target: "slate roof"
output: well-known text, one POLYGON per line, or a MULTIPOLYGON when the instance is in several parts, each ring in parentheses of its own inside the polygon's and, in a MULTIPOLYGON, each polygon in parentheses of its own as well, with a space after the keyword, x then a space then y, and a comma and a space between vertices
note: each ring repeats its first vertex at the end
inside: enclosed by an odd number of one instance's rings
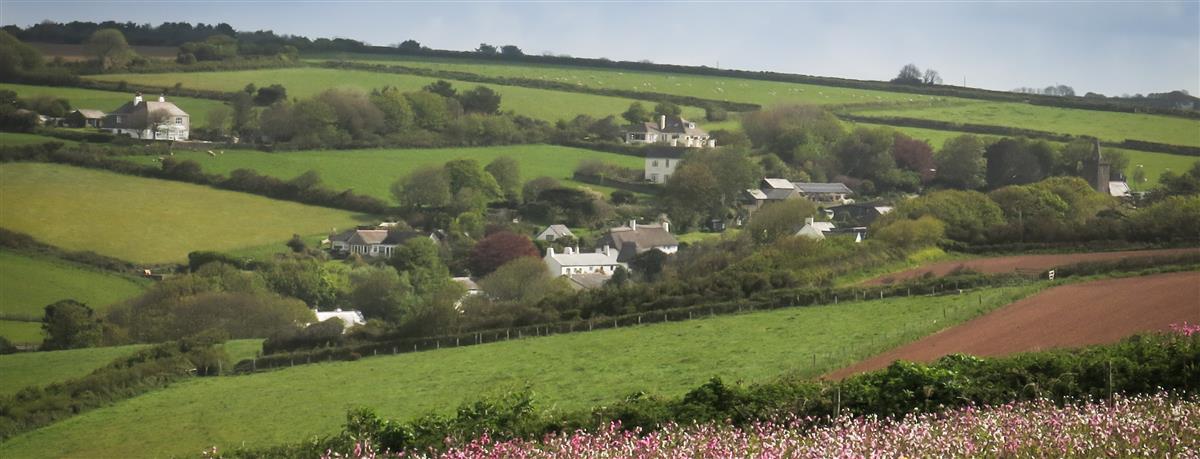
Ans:
POLYGON ((147 113, 153 113, 157 111, 162 110, 172 116, 188 116, 188 114, 171 102, 145 101, 136 105, 132 101, 126 103, 108 115, 120 115, 142 110, 142 104, 147 113))
POLYGON ((595 252, 565 253, 556 253, 550 256, 563 267, 591 266, 610 265, 618 264, 617 257, 617 251, 611 249, 610 254, 606 255, 601 251, 595 252))
POLYGON ((330 237, 331 241, 345 242, 349 244, 360 245, 375 245, 379 244, 388 245, 400 245, 411 239, 428 235, 424 233, 413 231, 392 231, 381 229, 358 229, 347 231, 330 237))
POLYGON ((604 274, 594 273, 590 273, 586 274, 575 274, 567 276, 571 287, 576 290, 592 289, 601 287, 606 282, 610 279, 610 276, 604 274))
POLYGON ((659 119, 635 124, 629 126, 629 132, 663 133, 672 134, 681 134, 694 137, 707 137, 708 133, 703 129, 696 127, 694 123, 677 116, 667 116, 665 122, 665 128, 659 129, 659 119))
POLYGON ((790 181, 786 179, 776 178, 764 178, 762 182, 763 182, 764 188, 775 189, 795 189, 795 185, 790 181))
POLYGON ((104 111, 99 110, 89 109, 76 109, 75 111, 79 113, 86 119, 98 119, 102 118, 106 115, 104 111))
POLYGON ((844 183, 826 183, 804 182, 793 182, 794 186, 803 193, 840 193, 851 194, 853 193, 844 183))
POLYGON ((659 224, 647 225, 638 224, 636 231, 628 226, 624 226, 611 229, 607 238, 611 245, 620 249, 618 260, 622 262, 626 262, 638 254, 657 247, 673 247, 678 246, 678 240, 659 224))
POLYGON ((758 200, 767 200, 768 196, 760 190, 756 189, 747 189, 746 191, 747 195, 753 199, 758 200))
POLYGON ((537 235, 537 239, 542 239, 549 235, 556 237, 554 238, 570 237, 574 237, 574 235, 569 228, 561 224, 553 224, 537 235))

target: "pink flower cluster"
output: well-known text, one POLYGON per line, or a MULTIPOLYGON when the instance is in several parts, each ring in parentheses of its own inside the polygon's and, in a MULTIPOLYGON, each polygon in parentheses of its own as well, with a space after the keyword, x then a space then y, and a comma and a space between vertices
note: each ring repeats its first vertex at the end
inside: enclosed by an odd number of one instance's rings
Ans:
POLYGON ((353 454, 324 456, 351 458, 400 457, 454 459, 515 458, 545 459, 594 458, 680 459, 687 458, 858 458, 895 457, 1200 457, 1200 402, 1163 394, 1150 396, 1118 397, 1110 402, 1057 406, 1047 401, 1021 402, 983 409, 970 407, 948 412, 913 414, 901 420, 843 416, 833 419, 792 419, 782 422, 764 422, 741 428, 721 424, 669 425, 655 431, 625 430, 615 423, 593 432, 578 431, 571 434, 551 435, 539 441, 496 441, 486 435, 439 453, 390 455, 373 451, 368 444, 359 444, 353 454))
POLYGON ((1171 324, 1170 327, 1172 332, 1180 334, 1184 336, 1191 336, 1194 334, 1200 334, 1200 324, 1190 324, 1186 321, 1181 324, 1171 324))

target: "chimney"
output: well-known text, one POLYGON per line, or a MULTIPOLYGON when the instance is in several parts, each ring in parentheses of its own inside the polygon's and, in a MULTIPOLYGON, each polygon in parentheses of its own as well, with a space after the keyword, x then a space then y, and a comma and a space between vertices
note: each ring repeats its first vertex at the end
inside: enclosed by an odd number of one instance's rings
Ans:
POLYGON ((138 91, 135 95, 134 100, 134 104, 135 106, 141 103, 142 103, 143 99, 142 94, 138 91))
POLYGON ((158 98, 158 102, 164 102, 166 101, 165 96, 165 94, 160 94, 160 95, 158 98))
POLYGON ((714 148, 716 147, 715 143, 715 139, 709 139, 708 142, 708 147, 710 148, 714 148))
POLYGON ((669 233, 670 231, 669 227, 670 223, 667 221, 663 221, 662 224, 661 224, 664 231, 669 233))
POLYGON ((571 246, 570 248, 569 246, 564 249, 565 251, 564 253, 568 255, 573 254, 573 250, 571 246))
POLYGON ((661 130, 665 130, 666 126, 666 115, 660 115, 659 122, 659 129, 661 130))
POLYGON ((550 257, 554 257, 555 255, 555 251, 553 247, 549 247, 548 249, 547 247, 547 256, 550 257))
POLYGON ((814 219, 813 217, 809 217, 805 219, 805 223, 808 227, 809 226, 813 225, 814 221, 814 219))
POLYGON ((637 226, 636 219, 631 219, 629 223, 629 227, 632 228, 630 229, 635 231, 637 230, 637 226))
POLYGON ((610 246, 606 244, 603 248, 603 252, 602 252, 606 257, 611 256, 610 250, 610 246))

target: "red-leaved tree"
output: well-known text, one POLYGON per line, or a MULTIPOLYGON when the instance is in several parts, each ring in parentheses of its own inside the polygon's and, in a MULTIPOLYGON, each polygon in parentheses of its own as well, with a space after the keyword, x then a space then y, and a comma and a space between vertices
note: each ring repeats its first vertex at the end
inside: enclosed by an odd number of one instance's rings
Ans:
POLYGON ((901 133, 895 133, 892 149, 892 154, 897 166, 903 169, 916 172, 920 175, 922 183, 928 183, 934 176, 934 170, 935 166, 932 147, 926 141, 914 139, 901 133))
POLYGON ((480 277, 487 275, 499 267, 512 260, 521 257, 539 257, 540 255, 537 249, 528 237, 507 231, 500 231, 489 235, 477 243, 472 249, 469 255, 469 266, 473 275, 480 277))

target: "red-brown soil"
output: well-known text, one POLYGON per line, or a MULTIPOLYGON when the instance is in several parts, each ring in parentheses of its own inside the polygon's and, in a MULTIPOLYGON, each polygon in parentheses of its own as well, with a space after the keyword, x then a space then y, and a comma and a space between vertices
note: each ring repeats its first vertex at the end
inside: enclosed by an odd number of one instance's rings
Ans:
POLYGON ((979 356, 993 356, 1063 347, 1073 347, 1114 342, 1139 332, 1167 330, 1172 323, 1200 323, 1200 272, 1183 272, 1148 276, 1098 281, 1055 287, 982 316, 832 373, 826 377, 838 379, 854 374, 884 368, 896 360, 929 362, 948 354, 961 353, 979 356))
POLYGON ((1200 248, 1184 248, 1180 249, 1145 250, 1131 251, 1011 256, 969 260, 940 262, 878 277, 865 282, 864 285, 880 285, 915 278, 930 273, 936 276, 943 276, 961 267, 988 274, 1007 273, 1022 270, 1030 270, 1043 271, 1066 265, 1085 262, 1114 260, 1126 258, 1134 258, 1195 253, 1200 254, 1200 248))

